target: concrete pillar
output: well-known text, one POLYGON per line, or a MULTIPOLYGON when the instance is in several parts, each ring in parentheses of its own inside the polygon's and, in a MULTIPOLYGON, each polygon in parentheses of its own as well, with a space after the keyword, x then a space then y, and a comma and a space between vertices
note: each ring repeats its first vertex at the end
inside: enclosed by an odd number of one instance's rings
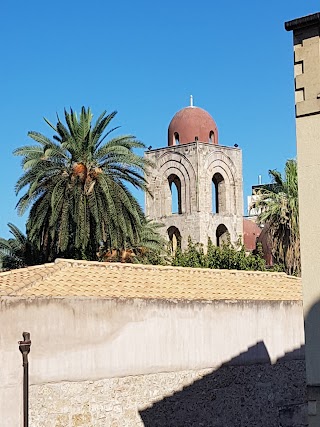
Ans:
POLYGON ((320 12, 285 23, 286 31, 293 31, 296 120, 299 202, 301 250, 303 295, 306 347, 306 361, 308 396, 308 414, 309 426, 320 426, 320 12))

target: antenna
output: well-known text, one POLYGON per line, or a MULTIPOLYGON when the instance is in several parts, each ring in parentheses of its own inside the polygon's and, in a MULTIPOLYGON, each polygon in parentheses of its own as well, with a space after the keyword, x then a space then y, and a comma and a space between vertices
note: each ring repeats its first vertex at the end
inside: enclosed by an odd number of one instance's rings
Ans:
POLYGON ((193 107, 193 97, 194 96, 190 95, 190 106, 193 107))
POLYGON ((258 184, 261 185, 262 185, 262 175, 258 175, 258 184))

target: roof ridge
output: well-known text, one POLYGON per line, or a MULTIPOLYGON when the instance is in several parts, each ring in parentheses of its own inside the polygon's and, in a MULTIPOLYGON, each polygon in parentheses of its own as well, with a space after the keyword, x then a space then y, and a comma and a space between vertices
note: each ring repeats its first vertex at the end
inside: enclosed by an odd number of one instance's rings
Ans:
MULTIPOLYGON (((197 267, 187 267, 163 265, 138 264, 115 262, 107 262, 80 260, 59 258, 58 258, 54 262, 21 268, 22 269, 15 269, 8 271, 0 272, 0 278, 7 275, 13 274, 19 270, 19 272, 37 270, 53 269, 51 274, 55 271, 67 266, 80 265, 90 265, 102 268, 115 268, 139 270, 145 270, 149 271, 156 270, 167 270, 187 272, 195 272, 204 274, 210 272, 210 274, 217 274, 251 276, 259 275, 257 276, 278 277, 300 281, 301 277, 291 276, 283 272, 276 272, 253 270, 220 269, 216 269, 197 267)), ((46 273, 42 278, 49 276, 46 273)))
MULTIPOLYGON (((60 267, 54 263, 48 263, 32 266, 26 267, 18 270, 26 270, 30 271, 34 270, 47 271, 47 274, 38 274, 34 275, 22 283, 22 286, 7 293, 7 296, 11 296, 16 294, 17 290, 20 291, 27 288, 31 287, 39 282, 39 281, 49 277, 57 271, 61 270, 67 267, 69 263, 64 263, 60 262, 60 267)), ((14 273, 17 269, 4 273, 14 273)), ((0 273, 1 278, 2 273, 0 273)))
POLYGON ((197 267, 186 267, 163 265, 139 264, 128 263, 114 262, 107 262, 93 261, 81 260, 67 259, 57 258, 54 263, 67 263, 70 265, 92 265, 97 266, 103 268, 121 268, 126 269, 149 270, 168 270, 188 272, 195 272, 204 274, 210 272, 210 274, 222 274, 249 276, 260 275, 258 276, 277 277, 286 278, 300 281, 301 277, 291 276, 283 272, 276 272, 253 270, 222 269, 216 269, 197 267))

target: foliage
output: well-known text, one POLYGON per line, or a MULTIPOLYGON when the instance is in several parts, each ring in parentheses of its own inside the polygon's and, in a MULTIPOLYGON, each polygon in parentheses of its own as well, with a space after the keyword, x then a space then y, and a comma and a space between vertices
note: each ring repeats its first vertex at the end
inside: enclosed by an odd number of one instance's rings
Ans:
POLYGON ((291 159, 286 161, 284 178, 277 170, 270 170, 269 173, 272 179, 272 184, 268 186, 264 186, 259 192, 255 207, 261 210, 258 221, 266 227, 267 233, 272 243, 272 254, 275 261, 278 265, 283 265, 287 274, 296 275, 300 275, 301 271, 300 254, 299 222, 298 201, 298 189, 297 166, 296 160, 291 159))
POLYGON ((141 232, 139 238, 132 246, 133 250, 136 255, 135 262, 146 264, 162 265, 167 263, 167 259, 164 255, 167 244, 165 239, 161 236, 159 232, 159 228, 163 227, 163 224, 151 221, 152 220, 144 220, 142 226, 141 232))
POLYGON ((124 247, 120 248, 109 248, 104 245, 101 246, 99 252, 99 261, 120 262, 131 262, 136 263, 160 265, 165 264, 167 260, 164 256, 166 244, 165 239, 160 235, 158 231, 163 225, 159 223, 151 221, 143 218, 140 232, 136 239, 133 242, 127 241, 124 247))
POLYGON ((147 190, 143 173, 148 163, 143 157, 135 154, 133 150, 137 148, 144 148, 144 144, 129 135, 115 137, 107 141, 106 139, 116 128, 107 129, 117 112, 107 114, 105 110, 93 124, 91 110, 82 107, 80 117, 72 110, 64 111, 65 125, 58 116, 56 126, 44 119, 55 133, 53 140, 33 130, 27 134, 38 144, 20 147, 13 154, 21 156, 24 173, 16 185, 16 193, 25 190, 17 205, 18 211, 21 215, 31 206, 27 226, 28 237, 45 255, 45 260, 51 260, 58 256, 74 258, 96 259, 99 246, 103 241, 106 248, 124 248, 127 242, 137 242, 141 237, 141 225, 144 215, 140 206, 127 187, 128 183, 138 189, 147 190))
POLYGON ((171 264, 175 266, 204 268, 221 269, 252 270, 265 270, 265 261, 260 253, 247 255, 243 246, 237 247, 233 247, 229 242, 223 243, 221 247, 214 246, 210 238, 208 240, 207 252, 205 253, 202 245, 198 243, 193 243, 190 237, 188 239, 188 246, 186 250, 182 251, 178 249, 171 264))
POLYGON ((0 268, 6 270, 20 268, 32 265, 39 264, 42 262, 42 257, 35 247, 19 229, 13 224, 9 223, 8 226, 13 237, 8 239, 0 238, 0 268))

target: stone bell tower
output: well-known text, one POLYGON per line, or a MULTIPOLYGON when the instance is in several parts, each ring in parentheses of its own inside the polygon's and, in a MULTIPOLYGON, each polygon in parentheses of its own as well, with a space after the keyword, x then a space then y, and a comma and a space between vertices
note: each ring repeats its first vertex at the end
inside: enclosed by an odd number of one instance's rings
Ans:
POLYGON ((199 242, 207 246, 208 236, 217 245, 228 238, 235 243, 242 237, 243 229, 242 157, 241 150, 237 148, 218 145, 218 130, 215 122, 209 113, 198 107, 193 106, 193 100, 191 96, 189 106, 177 112, 169 124, 168 133, 168 146, 163 148, 150 150, 145 153, 146 158, 154 162, 155 167, 149 170, 147 175, 148 185, 151 195, 146 195, 146 213, 148 217, 164 224, 162 231, 174 246, 179 245, 184 249, 187 245, 189 235, 194 242, 199 242))

